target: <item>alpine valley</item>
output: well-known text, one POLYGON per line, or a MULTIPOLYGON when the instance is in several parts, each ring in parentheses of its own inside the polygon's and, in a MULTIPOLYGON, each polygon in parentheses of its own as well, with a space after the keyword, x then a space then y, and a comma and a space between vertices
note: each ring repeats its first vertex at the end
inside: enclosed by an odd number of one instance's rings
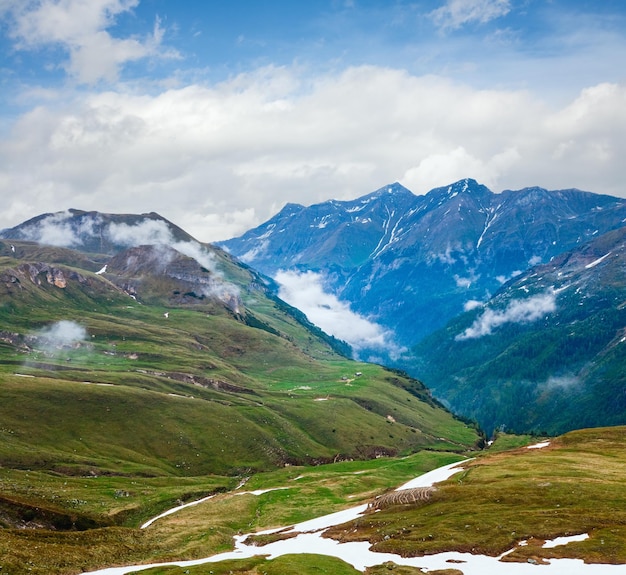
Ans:
MULTIPOLYGON (((157 214, 115 215, 73 210, 39 217, 4 233, 0 249, 0 573, 74 573, 101 566, 182 556, 197 556, 232 545, 232 534, 255 523, 279 520, 257 508, 255 499, 233 498, 210 522, 161 535, 137 529, 145 520, 180 502, 232 491, 248 482, 262 485, 264 474, 289 469, 291 479, 309 469, 318 469, 354 460, 362 462, 351 470, 336 468, 341 477, 381 466, 375 462, 403 456, 418 457, 398 477, 406 477, 410 469, 426 470, 459 458, 459 453, 478 448, 484 443, 478 431, 440 406, 420 382, 376 365, 353 362, 346 345, 316 328, 298 311, 276 297, 268 280, 218 248, 200 243, 157 214)), ((376 479, 349 483, 317 476, 287 512, 306 519, 347 504, 349 494, 361 499, 398 478, 381 468, 376 479)))
MULTIPOLYGON (((222 247, 203 244, 158 214, 110 214, 72 210, 38 216, 0 234, 0 574, 74 574, 98 568, 205 558, 233 548, 235 535, 295 524, 361 504, 369 510, 354 522, 330 529, 327 536, 342 541, 368 541, 374 550, 408 558, 443 552, 483 554, 532 566, 562 557, 594 564, 626 564, 626 444, 624 422, 624 233, 625 201, 576 191, 526 190, 496 194, 468 179, 419 197, 395 183, 354 202, 332 202, 308 208, 289 205, 269 223, 222 247), (327 288, 391 331, 406 353, 389 360, 390 367, 355 360, 350 346, 311 323, 304 314, 278 297, 280 287, 270 276, 290 268, 323 274, 327 288), (463 459, 463 473, 431 489, 417 489, 407 501, 387 492, 419 474, 463 459), (558 434, 571 428, 617 426, 573 431, 539 443, 540 449, 526 449, 538 436, 505 434, 502 427, 558 434), (454 416, 420 380, 395 367, 429 378, 434 393, 458 413, 454 416), (581 535, 568 545, 542 546, 547 539, 581 535), (476 421, 494 433, 491 447, 476 421)), ((295 536, 285 529, 251 538, 260 554, 189 567, 164 566, 145 571, 157 574, 337 574, 424 573, 421 569, 384 561, 360 571, 342 560, 314 553, 268 557, 262 545, 295 536)), ((462 564, 442 572, 463 572, 462 564)))

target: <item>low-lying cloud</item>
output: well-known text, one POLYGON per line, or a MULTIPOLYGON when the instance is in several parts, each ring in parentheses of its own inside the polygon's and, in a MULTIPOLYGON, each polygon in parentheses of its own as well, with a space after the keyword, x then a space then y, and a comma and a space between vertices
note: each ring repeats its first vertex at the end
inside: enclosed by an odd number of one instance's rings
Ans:
POLYGON ((73 321, 66 320, 62 320, 52 324, 49 326, 40 330, 34 334, 40 345, 46 352, 54 354, 58 351, 64 349, 72 348, 87 340, 88 336, 87 330, 80 324, 73 321))
POLYGON ((513 300, 502 310, 486 309, 463 333, 456 336, 456 341, 479 338, 490 335, 497 328, 508 323, 531 323, 556 310, 556 294, 552 291, 538 295, 522 300, 513 300))
POLYGON ((580 377, 572 374, 566 374, 568 375, 551 376, 544 382, 540 383, 538 387, 542 391, 548 392, 557 391, 566 392, 575 390, 581 387, 582 381, 580 377))
MULTIPOLYGON (((77 248, 88 239, 101 235, 115 244, 130 248, 149 244, 153 249, 149 256, 154 267, 159 273, 163 273, 174 258, 176 252, 193 259, 205 270, 211 273, 211 277, 200 282, 199 290, 203 296, 218 298, 239 314, 241 305, 239 287, 226 280, 218 265, 215 254, 196 241, 178 241, 166 221, 147 218, 134 224, 112 222, 103 227, 101 215, 89 216, 76 220, 70 212, 59 212, 48 216, 22 230, 22 238, 50 245, 77 248)), ((129 258, 137 257, 130 253, 129 258)), ((134 265, 129 261, 128 265, 134 265)))
POLYGON ((171 245, 174 240, 168 225, 164 221, 160 220, 146 219, 136 224, 132 225, 124 223, 113 223, 109 224, 106 234, 115 243, 132 247, 140 245, 152 245, 156 244, 171 245))
MULTIPOLYGON (((90 239, 97 235, 101 235, 116 244, 128 247, 134 247, 142 245, 161 245, 168 246, 183 254, 197 261, 203 268, 217 275, 221 275, 217 269, 216 259, 214 253, 207 250, 199 243, 194 241, 177 241, 166 221, 147 218, 135 224, 111 222, 102 229, 102 219, 99 215, 92 217, 85 217, 78 221, 68 210, 49 215, 41 220, 22 229, 22 238, 31 241, 61 247, 78 247, 84 244, 85 239, 90 239)), ((162 257, 167 258, 165 252, 162 257)))
POLYGON ((216 262, 214 254, 206 250, 203 246, 196 242, 185 242, 176 240, 166 222, 162 220, 145 219, 141 222, 131 225, 124 223, 111 223, 108 227, 107 233, 111 240, 116 243, 130 247, 141 245, 166 245, 195 260, 204 268, 213 273, 217 273, 216 262))
POLYGON ((39 243, 61 247, 72 247, 82 244, 81 235, 94 235, 94 226, 100 223, 100 219, 96 217, 84 219, 80 224, 72 223, 72 214, 67 211, 64 211, 51 214, 37 222, 23 228, 22 230, 23 238, 30 241, 34 241, 39 243))
POLYGON ((293 271, 281 271, 276 274, 275 279, 280 285, 279 297, 305 313, 308 319, 327 333, 349 343, 358 355, 360 350, 378 350, 390 355, 397 355, 403 351, 393 342, 391 332, 367 318, 352 311, 347 303, 340 301, 336 296, 325 291, 323 285, 323 275, 310 271, 303 273, 293 271))

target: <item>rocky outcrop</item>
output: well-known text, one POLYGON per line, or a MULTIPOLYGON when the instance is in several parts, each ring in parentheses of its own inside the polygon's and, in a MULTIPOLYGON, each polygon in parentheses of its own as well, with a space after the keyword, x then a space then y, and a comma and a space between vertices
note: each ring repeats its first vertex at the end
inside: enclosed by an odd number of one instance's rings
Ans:
POLYGON ((436 488, 432 487, 422 487, 393 491, 380 496, 368 505, 368 510, 379 510, 398 505, 412 505, 430 500, 436 488))
POLYGON ((73 270, 57 267, 47 263, 39 262, 37 263, 25 263, 11 269, 6 270, 0 277, 0 279, 6 286, 20 286, 22 282, 29 281, 37 286, 41 286, 45 283, 63 289, 67 287, 68 280, 77 281, 82 284, 89 284, 89 278, 73 270))

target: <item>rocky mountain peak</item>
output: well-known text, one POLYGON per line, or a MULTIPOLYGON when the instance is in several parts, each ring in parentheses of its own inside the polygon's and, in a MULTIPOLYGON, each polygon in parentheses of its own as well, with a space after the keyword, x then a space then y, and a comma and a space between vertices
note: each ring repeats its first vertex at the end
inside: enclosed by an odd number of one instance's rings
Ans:
POLYGON ((485 186, 470 178, 466 178, 445 186, 436 188, 430 191, 425 195, 430 204, 437 203, 442 203, 456 198, 460 195, 468 197, 472 197, 489 203, 495 194, 485 186))

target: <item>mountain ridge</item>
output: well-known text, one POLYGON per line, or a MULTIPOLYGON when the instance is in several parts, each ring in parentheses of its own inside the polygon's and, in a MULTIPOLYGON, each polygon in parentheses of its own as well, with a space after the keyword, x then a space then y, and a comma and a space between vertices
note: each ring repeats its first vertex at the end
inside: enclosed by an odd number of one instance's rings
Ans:
POLYGON ((474 180, 468 178, 417 196, 398 184, 383 187, 368 195, 346 202, 329 201, 298 210, 297 214, 284 217, 282 213, 237 238, 216 243, 263 273, 273 277, 280 270, 313 271, 322 275, 325 289, 351 305, 353 311, 374 319, 394 333, 400 344, 410 345, 441 327, 473 300, 484 301, 511 277, 599 234, 622 225, 626 218, 626 200, 573 189, 549 191, 537 186, 495 194, 474 180), (395 190, 399 194, 383 194, 384 190, 395 190))
MULTIPOLYGON (((466 179, 432 190, 423 196, 403 195, 402 211, 386 205, 371 217, 379 226, 366 238, 349 211, 336 230, 295 228, 293 219, 287 222, 280 233, 264 237, 264 257, 252 257, 250 263, 271 276, 279 266, 291 258, 294 273, 316 273, 326 290, 350 305, 351 310, 382 325, 392 333, 376 348, 362 346, 357 352, 386 365, 397 366, 426 383, 436 397, 456 413, 477 420, 488 433, 500 426, 517 431, 561 433, 577 427, 626 423, 620 401, 607 402, 610 395, 619 396, 625 383, 618 373, 626 367, 608 346, 626 327, 620 297, 626 302, 626 280, 617 267, 617 256, 611 256, 611 273, 604 271, 609 262, 600 258, 613 249, 626 228, 626 200, 573 189, 551 191, 535 186, 495 194, 474 180, 466 179), (581 299, 560 291, 563 278, 572 273, 565 262, 585 262, 576 273, 587 282, 588 299, 581 299), (580 396, 568 403, 567 383, 576 381, 580 396), (308 250, 292 250, 300 234, 307 234, 308 250), (528 279, 546 275, 553 276, 553 288, 528 279), (329 244, 328 239, 342 230, 345 242, 329 244), (397 353, 389 342, 393 340, 407 347, 397 353), (355 252, 367 254, 356 262, 349 255, 355 252), (586 360, 585 366, 576 359, 576 348, 586 360), (503 339, 488 332, 495 325, 503 339), (576 418, 574 406, 588 415, 576 418), (529 295, 523 290, 532 284, 537 288, 529 295), (610 374, 603 388, 601 371, 610 374), (284 236, 295 237, 288 246, 283 240, 284 236), (270 259, 275 247, 281 259, 270 259), (562 326, 553 325, 554 317, 561 318, 562 326), (550 393, 539 393, 542 388, 551 387, 550 393), (515 286, 527 280, 524 289, 515 286)), ((314 207, 317 219, 336 212, 329 202, 314 207)), ((237 256, 241 238, 222 244, 237 256)), ((255 229, 245 235, 247 247, 255 246, 255 229)), ((388 197, 378 191, 373 194, 381 202, 388 197)), ((287 282, 288 276, 281 272, 280 279, 287 282)), ((360 199, 348 205, 360 206, 360 199)))

